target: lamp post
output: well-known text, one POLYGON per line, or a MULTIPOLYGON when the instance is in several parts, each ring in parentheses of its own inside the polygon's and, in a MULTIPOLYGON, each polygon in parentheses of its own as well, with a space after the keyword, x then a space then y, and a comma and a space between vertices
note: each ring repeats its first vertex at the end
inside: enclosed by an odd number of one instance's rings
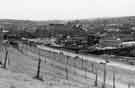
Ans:
POLYGON ((103 64, 104 68, 104 75, 102 88, 106 88, 106 72, 107 74, 106 69, 106 64, 110 62, 107 60, 104 61, 106 62, 102 62, 99 64, 103 64))

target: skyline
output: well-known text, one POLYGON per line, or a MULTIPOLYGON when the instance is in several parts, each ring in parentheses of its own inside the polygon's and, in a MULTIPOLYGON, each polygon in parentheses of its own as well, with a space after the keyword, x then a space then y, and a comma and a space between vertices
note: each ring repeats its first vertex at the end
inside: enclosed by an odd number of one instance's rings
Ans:
POLYGON ((104 18, 108 17, 112 17, 135 16, 134 7, 135 9, 135 1, 133 0, 4 0, 0 0, 0 19, 13 19, 32 20, 66 20, 83 19, 87 19, 100 18, 104 17, 104 18))

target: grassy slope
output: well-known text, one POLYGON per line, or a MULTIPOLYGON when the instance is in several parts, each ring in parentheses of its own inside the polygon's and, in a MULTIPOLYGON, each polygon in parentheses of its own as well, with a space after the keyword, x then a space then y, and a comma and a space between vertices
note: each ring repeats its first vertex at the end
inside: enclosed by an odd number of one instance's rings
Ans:
MULTIPOLYGON (((65 80, 65 75, 63 75, 64 73, 54 68, 56 67, 49 66, 47 63, 45 66, 42 62, 41 71, 41 76, 42 76, 44 80, 43 85, 44 83, 43 87, 38 87, 41 88, 70 88, 68 87, 73 88, 86 88, 89 86, 87 85, 83 83, 77 82, 75 81, 65 80)), ((8 66, 8 70, 15 72, 21 74, 19 73, 24 73, 28 75, 28 78, 30 78, 32 81, 33 79, 29 77, 33 77, 34 77, 36 73, 37 62, 37 58, 36 57, 32 57, 30 56, 24 55, 16 50, 12 48, 7 49, 9 50, 9 56, 8 56, 10 60, 10 62, 8 66)), ((18 76, 17 78, 19 79, 24 77, 18 76)), ((30 88, 32 87, 29 87, 29 84, 28 87, 22 87, 23 88, 30 88)), ((96 88, 94 87, 90 86, 88 87, 91 88, 96 88)), ((34 85, 34 87, 33 88, 39 88, 34 85)), ((27 80, 26 85, 29 83, 27 80)), ((90 82, 90 84, 92 83, 93 85, 93 82, 88 81, 90 82)), ((8 82, 7 85, 10 85, 8 82)), ((4 57, 3 54, 2 57, 4 57)), ((39 82, 37 81, 36 81, 37 83, 39 82)), ((25 79, 28 80, 29 80, 29 79, 25 79)), ((9 87, 4 87, 7 88, 9 87)), ((1 54, 0 56, 1 58, 1 54)), ((25 78, 27 78, 26 76, 25 78)), ((79 79, 78 81, 80 81, 79 79)), ((14 83, 16 83, 15 81, 14 83)), ((35 82, 34 84, 36 84, 35 82)), ((4 88, 3 86, 2 88, 4 88)), ((17 86, 16 88, 18 88, 17 86)), ((19 80, 18 81, 19 83, 19 80)))
POLYGON ((44 88, 48 86, 44 85, 42 85, 44 84, 39 81, 37 80, 34 80, 30 77, 24 74, 22 74, 11 72, 6 70, 0 69, 0 88, 44 88))

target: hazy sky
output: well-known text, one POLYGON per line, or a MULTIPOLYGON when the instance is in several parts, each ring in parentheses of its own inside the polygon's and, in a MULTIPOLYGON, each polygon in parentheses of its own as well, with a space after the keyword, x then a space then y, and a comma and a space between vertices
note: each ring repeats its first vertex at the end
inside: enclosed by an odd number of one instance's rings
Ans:
POLYGON ((49 20, 56 19, 75 19, 99 17, 107 17, 126 16, 135 16, 135 0, 0 0, 0 19, 21 19, 40 20, 46 20, 51 19, 49 20))

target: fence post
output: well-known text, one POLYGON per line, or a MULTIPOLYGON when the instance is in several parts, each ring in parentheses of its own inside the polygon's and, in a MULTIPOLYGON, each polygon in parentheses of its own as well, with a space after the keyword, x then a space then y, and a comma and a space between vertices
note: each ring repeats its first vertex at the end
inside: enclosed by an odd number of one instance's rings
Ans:
POLYGON ((128 86, 128 88, 131 88, 131 83, 129 81, 128 86))
POLYGON ((98 72, 96 67, 95 66, 95 70, 96 78, 94 84, 94 86, 98 86, 98 72))
POLYGON ((113 72, 113 88, 115 88, 115 72, 113 72))
POLYGON ((0 54, 1 52, 0 56, 1 60, 0 58, 0 63, 2 66, 3 63, 3 59, 2 55, 3 51, 1 46, 0 49, 0 54))
MULTIPOLYGON (((85 59, 84 61, 84 65, 83 63, 85 72, 85 77, 87 80, 87 71, 88 73, 87 68, 87 63, 86 65, 87 61, 85 59)), ((83 61, 83 58, 82 59, 83 61)))
POLYGON ((94 63, 91 63, 91 69, 92 67, 91 71, 94 72, 94 63))
POLYGON ((68 71, 68 59, 69 59, 67 55, 66 57, 66 65, 65 69, 66 75, 66 80, 69 80, 68 71))
POLYGON ((8 55, 8 51, 5 47, 5 57, 3 67, 5 69, 7 68, 6 64, 7 66, 8 55))
POLYGON ((39 56, 38 63, 36 76, 34 78, 38 79, 39 80, 43 81, 43 79, 44 78, 40 77, 40 71, 41 61, 40 54, 40 50, 39 52, 39 56))

